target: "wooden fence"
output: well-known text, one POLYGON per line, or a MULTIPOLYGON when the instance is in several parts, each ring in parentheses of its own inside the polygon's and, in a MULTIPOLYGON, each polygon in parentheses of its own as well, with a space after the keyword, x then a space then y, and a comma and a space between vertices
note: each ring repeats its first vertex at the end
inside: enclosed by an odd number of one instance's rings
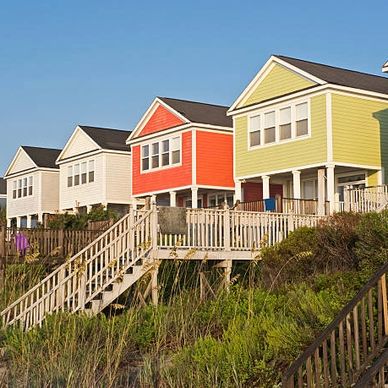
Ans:
POLYGON ((67 230, 45 229, 35 228, 31 229, 25 228, 12 228, 0 227, 0 257, 11 258, 17 258, 23 256, 27 253, 37 253, 41 257, 65 257, 74 255, 88 245, 100 235, 104 232, 97 230, 67 230), (29 248, 26 250, 22 249, 23 244, 17 244, 17 239, 23 239, 29 248))
POLYGON ((372 363, 374 359, 380 355, 387 343, 388 335, 388 313, 386 275, 388 271, 388 263, 386 263, 368 282, 337 316, 334 320, 290 367, 286 372, 283 379, 282 387, 292 388, 296 387, 349 387, 358 382, 359 378, 372 363))
MULTIPOLYGON (((294 214, 305 215, 319 215, 319 204, 318 200, 310 199, 306 199, 284 198, 279 197, 275 199, 275 212, 280 213, 294 214)), ((247 211, 264 212, 266 211, 265 200, 256 200, 258 201, 247 202, 243 202, 238 205, 239 210, 247 211)), ((325 207, 321 210, 322 215, 328 215, 330 211, 329 202, 325 201, 323 206, 325 207)))
POLYGON ((259 249, 264 246, 269 246, 281 241, 288 236, 290 232, 302 226, 316 226, 324 217, 312 215, 302 215, 275 213, 268 213, 252 212, 224 209, 186 209, 186 232, 179 234, 160 234, 159 239, 159 245, 162 247, 171 247, 178 246, 184 248, 191 248, 211 250, 215 250, 248 251, 254 249, 259 249))

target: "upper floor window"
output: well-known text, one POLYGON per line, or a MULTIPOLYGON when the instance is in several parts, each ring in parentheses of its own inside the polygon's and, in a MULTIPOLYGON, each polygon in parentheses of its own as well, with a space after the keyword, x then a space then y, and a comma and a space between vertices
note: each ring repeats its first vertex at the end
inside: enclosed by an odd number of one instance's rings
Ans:
POLYGON ((95 164, 94 160, 90 160, 72 165, 67 167, 67 187, 71 187, 85 184, 94 182, 95 178, 95 169, 94 164, 95 164))
POLYGON ((252 115, 249 119, 248 129, 249 147, 253 147, 280 142, 308 135, 309 133, 309 124, 308 120, 309 114, 307 101, 299 104, 292 104, 258 114, 252 115))
POLYGON ((14 199, 27 197, 33 195, 33 176, 29 176, 29 177, 20 178, 20 179, 13 181, 12 186, 13 190, 12 191, 12 198, 14 199))
POLYGON ((178 136, 149 144, 141 146, 141 167, 142 171, 152 170, 175 165, 179 164, 181 160, 181 138, 178 136))

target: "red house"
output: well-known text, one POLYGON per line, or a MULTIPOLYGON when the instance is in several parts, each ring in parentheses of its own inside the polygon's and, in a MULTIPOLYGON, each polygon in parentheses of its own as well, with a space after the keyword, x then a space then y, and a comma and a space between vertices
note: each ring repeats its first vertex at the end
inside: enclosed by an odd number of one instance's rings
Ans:
POLYGON ((234 199, 233 158, 233 131, 231 118, 225 115, 229 107, 162 97, 157 97, 136 126, 127 141, 132 151, 132 193, 134 197, 156 196, 157 203, 161 205, 192 207, 210 207, 217 206, 226 200, 232 206, 234 199))

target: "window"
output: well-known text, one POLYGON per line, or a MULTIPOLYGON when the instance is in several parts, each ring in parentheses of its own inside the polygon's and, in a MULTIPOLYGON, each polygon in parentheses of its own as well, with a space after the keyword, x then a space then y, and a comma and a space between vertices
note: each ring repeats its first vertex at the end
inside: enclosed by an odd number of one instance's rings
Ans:
POLYGON ((94 160, 90 160, 89 163, 89 183, 93 183, 95 179, 95 164, 94 160))
POLYGON ((269 112, 264 115, 264 143, 266 144, 270 143, 275 142, 276 138, 275 116, 275 111, 271 111, 273 112, 269 112))
POLYGON ((171 164, 176 164, 180 163, 180 137, 176 137, 171 140, 171 152, 172 150, 171 157, 171 164))
POLYGON ((17 197, 17 181, 13 181, 13 197, 11 198, 16 199, 17 197))
POLYGON ((280 140, 290 139, 292 134, 291 131, 291 107, 287 107, 280 110, 280 137, 279 135, 280 140))
POLYGON ((250 129, 249 137, 250 145, 251 147, 256 146, 261 144, 260 137, 260 115, 258 115, 250 118, 250 125, 249 123, 250 129))
POLYGON ((73 167, 71 166, 68 167, 67 183, 67 187, 72 187, 73 185, 73 167))
POLYGON ((159 166, 159 143, 153 143, 152 146, 152 168, 158 168, 159 166))
POLYGON ((33 178, 31 175, 28 179, 28 195, 31 196, 33 195, 33 178))
POLYGON ((21 198, 22 196, 22 179, 19 179, 18 182, 18 198, 21 198))
POLYGON ((23 197, 26 197, 28 193, 27 183, 28 181, 27 182, 27 177, 26 177, 24 178, 23 179, 23 197))
POLYGON ((169 165, 169 140, 166 140, 162 141, 162 166, 166 166, 169 165))
POLYGON ((87 162, 82 162, 81 167, 81 184, 86 184, 87 182, 87 162))
POLYGON ((147 145, 142 145, 142 171, 146 171, 152 169, 157 169, 162 167, 166 167, 174 165, 179 164, 181 160, 181 142, 180 137, 175 137, 173 138, 167 139, 147 145))
POLYGON ((80 183, 80 166, 81 165, 77 164, 75 165, 74 166, 74 186, 78 186, 80 183))
POLYGON ((309 109, 307 102, 296 104, 291 104, 287 106, 283 106, 271 111, 258 114, 257 113, 250 117, 249 118, 248 132, 249 142, 249 147, 260 146, 285 141, 299 137, 309 135, 308 111, 309 109))
POLYGON ((142 146, 142 170, 144 171, 149 170, 149 145, 144 145, 146 146, 142 146))
POLYGON ((303 104, 296 105, 296 136, 300 136, 307 135, 308 133, 308 110, 307 103, 303 103, 303 104))

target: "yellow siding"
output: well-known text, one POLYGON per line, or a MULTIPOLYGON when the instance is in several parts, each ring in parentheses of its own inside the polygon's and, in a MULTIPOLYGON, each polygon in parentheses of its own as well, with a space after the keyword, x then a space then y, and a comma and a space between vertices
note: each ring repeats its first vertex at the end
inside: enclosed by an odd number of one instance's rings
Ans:
POLYGON ((355 97, 333 94, 332 100, 333 112, 333 153, 335 162, 342 162, 375 166, 384 166, 386 171, 388 170, 388 103, 364 99, 359 97, 355 97))
POLYGON ((311 125, 312 133, 310 138, 291 141, 286 143, 269 146, 252 150, 248 150, 247 121, 247 116, 242 116, 235 119, 235 144, 236 166, 236 176, 239 177, 258 175, 267 172, 278 170, 289 169, 300 166, 325 162, 327 153, 326 148, 326 99, 324 95, 311 97, 311 125))
POLYGON ((377 186, 379 184, 378 179, 378 172, 376 171, 369 171, 367 177, 367 186, 377 186))
POLYGON ((315 83, 284 67, 278 64, 276 64, 273 68, 261 82, 253 91, 249 97, 244 103, 239 105, 238 108, 261 102, 265 100, 297 91, 315 85, 315 83))

